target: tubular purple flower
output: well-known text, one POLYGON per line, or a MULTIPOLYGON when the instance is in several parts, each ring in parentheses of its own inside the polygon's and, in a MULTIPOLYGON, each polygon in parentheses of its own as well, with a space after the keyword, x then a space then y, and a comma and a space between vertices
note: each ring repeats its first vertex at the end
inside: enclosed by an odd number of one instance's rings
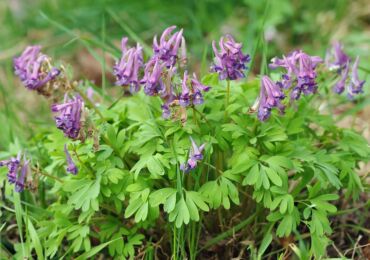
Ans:
POLYGON ((357 56, 352 68, 352 74, 351 81, 348 88, 348 96, 349 98, 353 98, 354 95, 358 94, 363 93, 363 86, 365 82, 365 80, 359 80, 358 74, 359 56, 357 56))
POLYGON ((338 72, 339 73, 348 66, 348 65, 351 60, 349 56, 343 51, 343 46, 338 42, 334 42, 332 45, 331 49, 326 52, 325 61, 325 63, 329 70, 334 70, 338 72))
POLYGON ((191 170, 197 167, 197 162, 202 160, 203 158, 203 157, 202 153, 205 147, 205 144, 202 144, 202 145, 198 147, 193 139, 190 137, 192 148, 191 146, 191 150, 189 154, 189 158, 186 164, 182 164, 181 163, 180 168, 184 173, 188 173, 191 170))
POLYGON ((49 82, 53 80, 60 74, 60 70, 56 68, 48 68, 47 63, 48 57, 40 52, 41 48, 40 46, 28 46, 20 56, 13 59, 15 74, 18 75, 23 84, 29 89, 36 90, 40 88, 49 82))
POLYGON ((349 61, 347 61, 348 64, 345 66, 341 73, 341 79, 334 85, 333 90, 335 93, 339 94, 343 93, 345 89, 346 83, 348 77, 349 71, 349 61))
MULTIPOLYGON (((165 65, 168 68, 175 65, 177 61, 178 57, 179 48, 181 47, 185 48, 185 40, 183 36, 183 29, 173 34, 172 33, 176 28, 176 26, 170 26, 164 30, 162 34, 158 43, 156 35, 153 40, 153 47, 154 55, 153 59, 158 59, 162 61, 165 65)), ((184 49, 182 49, 182 55, 184 55, 184 49)))
POLYGON ((0 167, 5 166, 9 167, 8 168, 8 173, 7 175, 9 183, 15 183, 17 178, 17 173, 20 165, 21 153, 18 153, 17 157, 13 157, 8 160, 0 161, 0 167))
POLYGON ((66 143, 64 146, 64 151, 66 156, 67 164, 67 172, 72 173, 70 174, 76 175, 78 173, 78 169, 74 162, 73 161, 69 152, 68 151, 66 143))
POLYGON ((263 76, 261 80, 261 85, 259 101, 258 112, 258 117, 260 121, 264 121, 268 119, 270 117, 271 111, 273 107, 277 107, 280 111, 282 114, 284 110, 284 106, 281 104, 281 100, 285 98, 285 96, 278 85, 273 82, 268 76, 263 76))
POLYGON ((83 99, 79 96, 74 97, 69 100, 66 93, 63 104, 54 104, 51 108, 52 112, 59 113, 55 118, 57 128, 63 131, 66 136, 74 140, 78 138, 81 127, 81 117, 83 112, 84 106, 83 99))
POLYGON ((294 87, 291 91, 290 97, 294 100, 299 98, 303 92, 305 95, 315 93, 317 89, 316 76, 316 66, 323 61, 319 56, 310 56, 303 52, 304 51, 298 50, 300 51, 293 51, 287 56, 281 59, 274 57, 269 65, 270 68, 275 69, 281 67, 285 69, 286 73, 282 75, 282 79, 276 84, 285 89, 290 89, 293 85, 294 87))
POLYGON ((139 74, 140 70, 143 66, 143 60, 142 47, 138 44, 134 47, 127 49, 127 41, 128 41, 127 37, 123 37, 121 42, 122 56, 120 60, 116 62, 115 66, 113 68, 113 72, 117 79, 116 85, 123 86, 130 86, 130 90, 132 93, 138 91, 140 87, 139 78, 139 74))
POLYGON ((179 96, 179 104, 184 107, 189 106, 190 104, 190 93, 189 89, 187 85, 188 78, 188 74, 185 70, 182 82, 182 91, 179 96))
POLYGON ((193 91, 193 104, 196 105, 202 104, 204 102, 202 92, 206 92, 209 91, 210 87, 202 84, 202 83, 199 82, 195 73, 193 73, 193 78, 191 79, 191 83, 193 91))
POLYGON ((25 181, 28 171, 29 160, 26 160, 25 155, 23 158, 23 164, 21 161, 21 153, 19 152, 16 158, 13 157, 8 160, 0 161, 0 167, 5 166, 7 166, 8 170, 8 175, 7 173, 8 180, 10 184, 15 184, 15 191, 20 192, 24 190, 25 185, 25 181))
POLYGON ((241 50, 243 44, 235 42, 234 38, 230 35, 226 35, 220 38, 219 45, 220 50, 217 49, 215 41, 212 42, 212 46, 215 57, 214 59, 214 63, 211 67, 211 71, 219 73, 219 79, 222 80, 226 79, 233 80, 245 77, 243 71, 247 69, 245 64, 250 61, 250 55, 244 55, 241 50))
POLYGON ((29 167, 29 162, 31 161, 24 159, 24 163, 21 169, 21 172, 19 178, 16 180, 15 185, 15 191, 18 192, 22 192, 24 190, 25 184, 25 180, 28 173, 29 167))
POLYGON ((152 96, 156 95, 162 91, 164 87, 164 85, 161 78, 162 72, 164 65, 160 63, 158 59, 152 59, 147 62, 144 72, 144 78, 139 82, 143 84, 144 84, 144 91, 146 95, 152 96))

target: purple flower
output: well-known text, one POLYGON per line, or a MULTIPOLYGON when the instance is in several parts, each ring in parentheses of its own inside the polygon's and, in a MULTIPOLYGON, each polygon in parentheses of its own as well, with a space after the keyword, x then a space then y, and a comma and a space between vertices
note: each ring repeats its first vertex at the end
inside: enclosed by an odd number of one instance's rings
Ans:
POLYGON ((146 95, 153 96, 158 94, 163 90, 164 86, 163 82, 161 78, 162 72, 164 65, 159 62, 161 61, 154 59, 150 59, 145 66, 144 73, 144 78, 139 82, 143 84, 144 84, 144 91, 146 95))
MULTIPOLYGON (((163 92, 161 97, 165 103, 161 106, 162 110, 162 117, 165 119, 167 119, 171 117, 171 106, 173 102, 176 98, 175 94, 173 92, 173 88, 171 84, 169 82, 169 85, 164 92, 163 92)), ((171 77, 171 75, 168 76, 171 77)))
POLYGON ((22 192, 24 190, 25 184, 25 180, 28 173, 29 167, 29 162, 31 161, 24 159, 24 163, 21 169, 21 171, 18 179, 16 180, 15 185, 15 191, 18 192, 22 192))
POLYGON ((193 91, 193 98, 192 100, 194 105, 198 105, 203 103, 204 102, 202 92, 206 92, 209 91, 210 87, 202 84, 198 80, 195 73, 193 73, 193 79, 192 77, 191 83, 193 91))
POLYGON ((294 100, 298 99, 301 95, 301 93, 306 94, 304 95, 315 93, 317 90, 316 76, 317 78, 316 69, 317 65, 322 62, 321 58, 317 56, 310 56, 303 52, 302 50, 291 52, 288 56, 285 56, 281 59, 275 57, 271 61, 269 67, 273 69, 280 67, 284 68, 286 72, 282 77, 281 81, 278 82, 277 85, 285 89, 289 89, 293 86, 290 97, 294 100))
POLYGON ((177 61, 179 48, 181 47, 181 54, 183 59, 186 59, 186 53, 185 40, 183 36, 183 29, 177 32, 172 34, 172 33, 176 28, 176 26, 172 26, 165 29, 162 34, 158 43, 157 36, 154 37, 153 42, 154 59, 158 59, 162 61, 166 66, 168 68, 175 65, 177 61))
POLYGON ((189 106, 190 104, 190 91, 187 85, 188 78, 188 74, 186 70, 184 73, 184 76, 182 82, 182 90, 179 96, 179 104, 184 107, 189 106))
POLYGON ((285 97, 279 86, 272 81, 268 76, 263 76, 261 80, 261 85, 259 101, 258 112, 258 116, 259 120, 264 121, 268 119, 270 117, 271 111, 273 107, 277 107, 280 111, 282 114, 284 110, 284 106, 281 104, 281 100, 285 97))
POLYGON ((161 105, 162 113, 162 118, 166 119, 170 118, 171 114, 171 112, 170 107, 168 103, 164 103, 166 104, 161 105))
POLYGON ((69 152, 68 151, 66 143, 64 146, 64 151, 66 156, 67 164, 67 172, 72 173, 70 174, 76 175, 78 171, 78 169, 76 165, 74 163, 71 157, 69 152))
POLYGON ((329 70, 335 70, 339 73, 348 66, 348 64, 351 60, 349 56, 343 51, 343 47, 339 42, 335 42, 334 44, 333 42, 332 48, 326 52, 325 63, 329 70))
POLYGON ((39 89, 50 81, 54 80, 60 73, 60 70, 56 68, 48 68, 48 57, 40 52, 41 46, 28 46, 24 51, 19 57, 15 57, 13 61, 15 73, 20 79, 27 88, 33 90, 39 89))
POLYGON ((143 67, 143 60, 142 47, 138 44, 134 47, 127 49, 127 42, 128 38, 124 37, 121 42, 122 56, 120 60, 116 62, 115 66, 113 68, 113 72, 117 79, 116 85, 123 86, 130 86, 130 90, 132 93, 138 91, 140 87, 139 78, 139 72, 141 67, 143 67))
POLYGON ((81 128, 81 118, 84 106, 83 101, 80 96, 73 97, 72 99, 69 99, 66 94, 63 104, 56 104, 52 105, 52 112, 59 113, 55 118, 57 128, 63 131, 66 136, 72 139, 77 139, 81 128))
POLYGON ((186 72, 185 70, 184 75, 182 82, 182 89, 178 99, 181 106, 186 107, 190 105, 198 105, 203 103, 204 102, 202 92, 206 92, 209 91, 210 87, 202 84, 197 78, 195 73, 193 73, 193 77, 190 81, 191 90, 188 86, 189 77, 187 71, 186 72))
POLYGON ((23 161, 23 165, 21 167, 21 153, 18 153, 17 157, 15 158, 13 157, 8 160, 0 161, 0 167, 5 166, 9 167, 8 168, 8 173, 7 175, 9 183, 14 184, 15 184, 15 191, 20 192, 24 190, 25 184, 24 184, 28 171, 29 160, 28 160, 24 157, 23 161))
POLYGON ((186 164, 182 164, 181 163, 180 168, 184 173, 188 173, 191 170, 197 167, 197 162, 202 160, 203 158, 203 157, 202 153, 205 147, 205 144, 202 144, 202 145, 198 147, 193 139, 190 137, 191 142, 192 146, 189 156, 189 158, 186 164))
POLYGON ((351 100, 352 99, 354 95, 358 94, 363 92, 363 86, 365 82, 365 80, 359 80, 358 74, 359 56, 357 56, 352 68, 352 74, 351 81, 348 87, 348 96, 351 100))
POLYGON ((335 93, 340 94, 344 92, 349 72, 349 61, 347 61, 347 64, 341 72, 341 79, 335 84, 333 89, 335 93))
POLYGON ((227 35, 220 38, 219 45, 220 50, 217 49, 215 41, 212 42, 213 51, 215 56, 214 63, 211 68, 211 72, 218 72, 220 80, 228 79, 229 80, 234 80, 245 77, 243 71, 247 69, 245 64, 250 61, 250 55, 244 55, 241 50, 243 45, 240 43, 236 43, 234 39, 231 35, 227 35))

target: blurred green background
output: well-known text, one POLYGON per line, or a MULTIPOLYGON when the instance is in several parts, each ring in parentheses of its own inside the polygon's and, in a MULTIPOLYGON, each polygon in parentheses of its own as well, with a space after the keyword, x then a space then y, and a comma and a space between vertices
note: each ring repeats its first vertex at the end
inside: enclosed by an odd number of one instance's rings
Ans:
POLYGON ((362 75, 367 76, 370 69, 370 1, 366 0, 313 0, 309 1, 283 0, 258 1, 254 0, 190 0, 186 1, 166 0, 161 1, 149 0, 130 1, 108 0, 1 0, 0 5, 0 88, 0 121, 2 125, 0 139, 0 150, 8 149, 11 143, 21 143, 35 134, 34 129, 47 128, 52 122, 47 101, 25 89, 13 75, 12 58, 17 55, 29 44, 39 44, 44 46, 43 51, 55 59, 70 64, 75 78, 92 80, 98 85, 104 85, 108 91, 113 88, 113 79, 109 72, 114 60, 120 54, 119 43, 122 36, 129 36, 131 45, 136 41, 144 43, 150 48, 153 35, 158 34, 166 27, 173 24, 185 29, 184 34, 187 40, 190 63, 194 70, 206 71, 212 57, 211 50, 211 42, 225 33, 232 33, 237 40, 243 42, 247 52, 255 52, 256 58, 251 72, 258 73, 261 56, 257 45, 263 37, 268 43, 268 58, 278 56, 297 48, 302 48, 308 53, 324 56, 326 49, 333 40, 339 40, 344 43, 347 52, 351 55, 361 55, 362 75))

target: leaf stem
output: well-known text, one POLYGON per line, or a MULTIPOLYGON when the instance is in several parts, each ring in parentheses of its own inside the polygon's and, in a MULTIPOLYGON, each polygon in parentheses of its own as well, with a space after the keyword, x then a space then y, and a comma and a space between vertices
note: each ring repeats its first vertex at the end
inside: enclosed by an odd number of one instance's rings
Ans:
POLYGON ((57 177, 50 175, 46 173, 41 172, 39 169, 33 168, 33 169, 36 173, 52 179, 54 179, 54 180, 59 182, 63 184, 64 182, 64 181, 57 177))
POLYGON ((91 102, 91 101, 84 92, 79 89, 78 87, 74 87, 74 89, 84 100, 99 116, 103 121, 106 121, 105 117, 103 115, 93 102, 91 102))

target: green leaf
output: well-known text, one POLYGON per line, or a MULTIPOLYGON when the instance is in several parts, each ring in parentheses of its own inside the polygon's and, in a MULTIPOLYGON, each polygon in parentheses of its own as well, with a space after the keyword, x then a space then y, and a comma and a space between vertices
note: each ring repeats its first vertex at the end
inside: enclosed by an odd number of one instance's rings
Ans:
POLYGON ((175 192, 171 195, 170 195, 164 204, 164 208, 165 212, 169 213, 173 211, 175 209, 176 203, 176 192, 175 192))
POLYGON ((76 258, 76 260, 83 260, 91 258, 102 250, 111 243, 119 239, 121 239, 121 237, 114 239, 105 243, 104 243, 92 248, 90 251, 84 253, 76 258))
POLYGON ((258 249, 258 258, 256 259, 261 259, 264 253, 265 252, 272 241, 272 229, 273 225, 270 225, 270 226, 265 233, 265 234, 260 245, 258 249))
POLYGON ((272 183, 278 186, 282 186, 282 180, 281 178, 273 169, 264 167, 264 169, 272 183))
POLYGON ((198 207, 204 211, 208 212, 209 211, 209 207, 208 206, 204 201, 203 197, 198 192, 194 191, 187 191, 186 194, 187 197, 191 198, 191 199, 197 206, 198 207))
POLYGON ((27 223, 28 223, 27 227, 30 234, 31 239, 37 255, 37 258, 43 260, 44 258, 43 251, 39 237, 30 219, 27 219, 27 223))
POLYGON ((257 163, 252 167, 245 177, 242 183, 242 185, 252 185, 256 184, 259 178, 260 173, 259 170, 259 164, 257 163))
POLYGON ((199 221, 199 213, 198 209, 195 204, 191 198, 192 197, 186 196, 186 204, 189 211, 190 218, 195 221, 199 221))
POLYGON ((144 203, 141 198, 137 198, 137 199, 130 200, 129 204, 125 211, 125 218, 127 218, 133 215, 144 203))
POLYGON ((174 194, 176 195, 176 189, 172 188, 164 188, 159 190, 158 190, 150 194, 149 199, 149 201, 152 207, 159 206, 157 205, 164 204, 169 197, 174 194))
POLYGON ((146 203, 143 203, 137 211, 135 215, 135 222, 139 223, 138 222, 146 220, 148 213, 148 206, 149 208, 148 202, 144 202, 146 203))
POLYGON ((179 228, 183 225, 181 224, 188 224, 190 219, 190 215, 189 210, 183 197, 176 203, 175 209, 170 213, 169 218, 170 222, 175 221, 175 225, 178 229, 179 228))

